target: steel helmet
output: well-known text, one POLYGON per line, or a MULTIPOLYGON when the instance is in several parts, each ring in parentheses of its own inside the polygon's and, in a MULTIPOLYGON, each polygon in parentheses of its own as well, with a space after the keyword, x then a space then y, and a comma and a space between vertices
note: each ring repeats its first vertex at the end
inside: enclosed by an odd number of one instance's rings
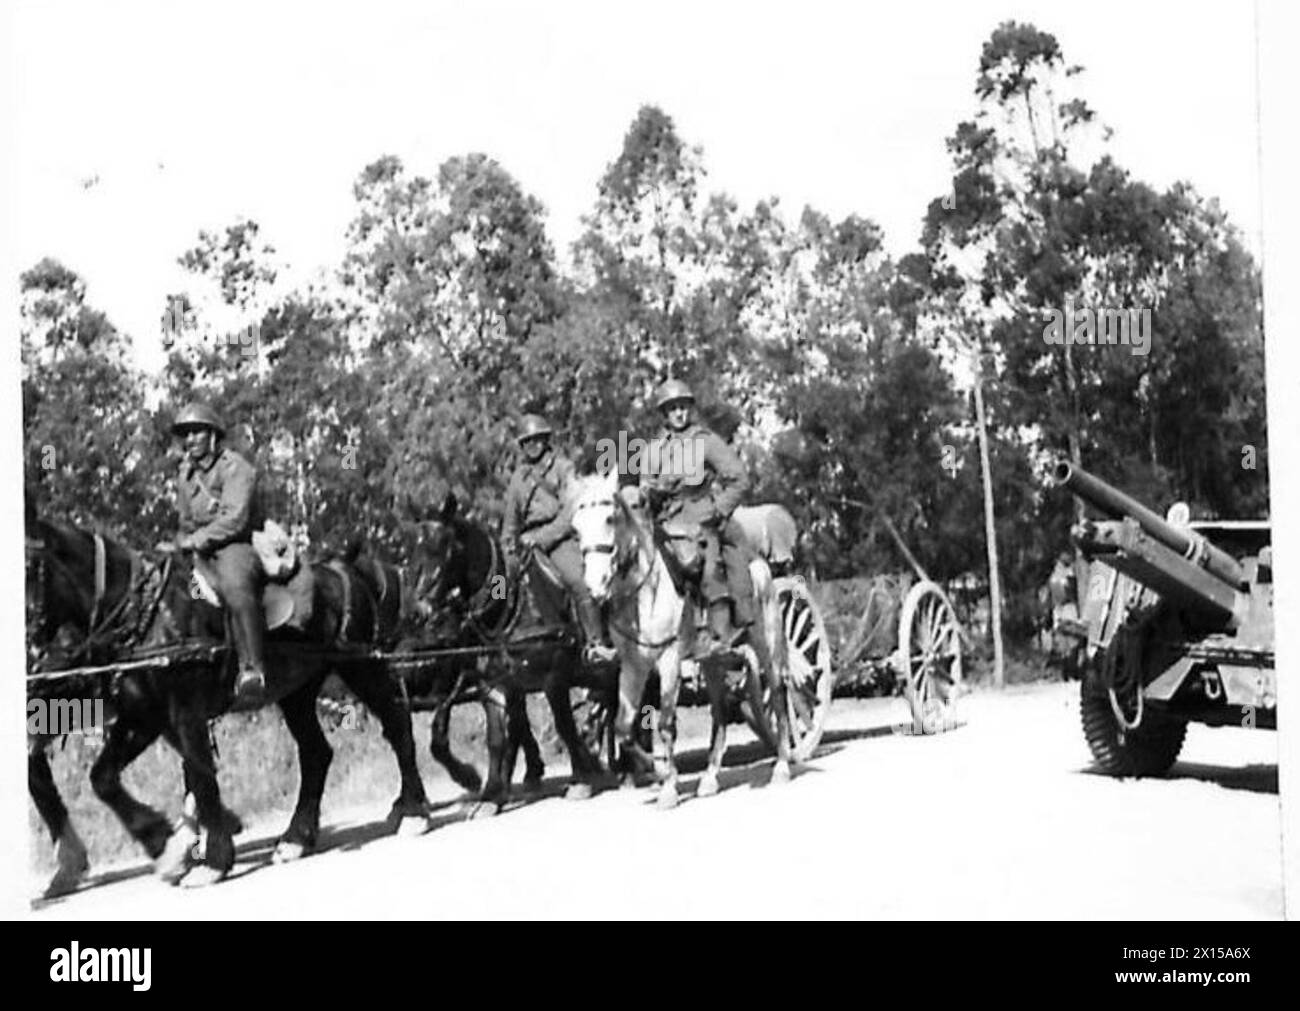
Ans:
POLYGON ((661 386, 658 395, 656 405, 661 410, 668 404, 674 401, 685 400, 694 403, 695 398, 689 386, 680 380, 670 379, 661 386))
POLYGON ((521 443, 529 439, 539 436, 548 436, 553 434, 552 428, 544 418, 536 414, 527 414, 522 420, 519 432, 517 436, 517 442, 521 443))
POLYGON ((212 429, 219 435, 224 436, 226 432, 226 428, 214 410, 208 405, 198 402, 190 402, 176 416, 171 427, 172 434, 180 434, 184 429, 196 427, 204 427, 212 429))

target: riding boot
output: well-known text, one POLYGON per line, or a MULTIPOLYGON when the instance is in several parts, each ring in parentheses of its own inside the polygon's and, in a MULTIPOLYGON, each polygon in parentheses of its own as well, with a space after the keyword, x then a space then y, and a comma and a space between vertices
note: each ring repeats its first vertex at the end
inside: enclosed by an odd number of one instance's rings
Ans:
POLYGON ((590 596, 577 599, 576 609, 586 644, 584 654, 589 661, 596 662, 612 660, 616 655, 616 651, 609 641, 600 607, 590 596))
POLYGON ((263 630, 264 622, 260 607, 254 602, 253 606, 244 606, 233 610, 231 615, 240 667, 235 687, 235 694, 238 700, 252 704, 260 703, 265 691, 266 682, 264 670, 263 630))

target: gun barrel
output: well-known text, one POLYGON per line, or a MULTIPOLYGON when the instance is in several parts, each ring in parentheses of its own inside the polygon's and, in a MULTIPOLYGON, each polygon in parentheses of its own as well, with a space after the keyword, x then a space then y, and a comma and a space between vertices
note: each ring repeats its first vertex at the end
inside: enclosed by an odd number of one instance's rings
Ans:
POLYGON ((1235 589, 1240 589, 1245 583, 1245 574, 1237 561, 1196 532, 1172 526, 1154 512, 1122 492, 1081 468, 1061 459, 1054 467, 1053 477, 1057 485, 1067 488, 1077 496, 1114 519, 1133 518, 1150 537, 1188 559, 1199 564, 1212 574, 1235 589))

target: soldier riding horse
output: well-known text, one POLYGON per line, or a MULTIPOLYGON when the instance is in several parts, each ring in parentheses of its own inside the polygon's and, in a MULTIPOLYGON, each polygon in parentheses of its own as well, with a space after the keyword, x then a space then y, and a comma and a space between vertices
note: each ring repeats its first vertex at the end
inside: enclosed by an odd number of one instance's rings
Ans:
MULTIPOLYGON (((152 560, 98 534, 28 518, 27 592, 29 646, 41 670, 119 663, 121 670, 92 677, 92 684, 52 689, 102 692, 113 716, 91 773, 92 787, 169 879, 197 886, 222 879, 234 863, 231 819, 220 801, 207 722, 226 712, 277 702, 300 750, 301 782, 297 807, 276 851, 276 860, 294 859, 314 847, 319 827, 319 805, 332 752, 316 716, 316 698, 328 673, 335 672, 379 720, 398 761, 402 789, 393 807, 403 833, 428 830, 426 796, 416 767, 410 716, 384 666, 365 655, 376 630, 376 604, 359 575, 338 562, 304 567, 297 591, 272 593, 274 616, 264 610, 259 563, 246 530, 250 510, 245 499, 255 483, 241 458, 222 465, 218 440, 204 439, 203 453, 188 452, 188 463, 207 468, 202 510, 209 522, 200 525, 183 506, 180 547, 152 560), (190 842, 159 813, 131 796, 122 783, 122 771, 161 735, 180 753, 200 824, 207 834, 204 865, 187 870, 190 842), (219 591, 216 602, 205 599, 189 556, 217 555, 207 568, 219 591), (73 648, 59 656, 58 638, 70 630, 73 648), (233 633, 237 650, 219 649, 233 633), (220 559, 233 546, 239 546, 238 558, 220 559), (224 465, 220 488, 210 475, 224 465), (177 661, 150 663, 167 653, 177 661), (278 626, 263 642, 268 621, 278 626)), ((61 849, 56 891, 73 887, 85 868, 39 740, 29 745, 29 783, 34 801, 61 849)), ((177 429, 191 451, 199 442, 188 429, 223 430, 211 413, 189 409, 178 417, 177 429)))
POLYGON ((659 674, 660 806, 671 809, 678 801, 673 751, 676 735, 676 704, 684 661, 702 666, 713 719, 710 759, 698 792, 703 796, 716 793, 725 746, 728 689, 724 670, 736 657, 745 659, 745 685, 751 704, 761 709, 765 689, 777 720, 777 760, 772 781, 780 783, 791 778, 785 680, 786 646, 768 565, 747 544, 732 516, 746 487, 743 468, 735 453, 715 434, 693 421, 694 396, 685 384, 671 379, 660 390, 658 401, 666 426, 652 445, 639 487, 621 487, 617 471, 585 479, 577 488, 571 514, 584 560, 584 578, 595 599, 605 604, 621 662, 617 731, 620 743, 638 765, 647 760, 632 736, 652 670, 659 674), (705 643, 697 633, 695 599, 707 615, 710 638, 705 643))

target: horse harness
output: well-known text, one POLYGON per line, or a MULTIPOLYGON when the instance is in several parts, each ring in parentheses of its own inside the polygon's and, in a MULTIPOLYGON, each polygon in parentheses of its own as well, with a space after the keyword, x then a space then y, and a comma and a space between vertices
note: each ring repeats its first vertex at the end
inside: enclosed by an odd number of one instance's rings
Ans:
MULTIPOLYGON (((146 565, 135 552, 126 551, 129 567, 128 584, 121 597, 105 611, 108 576, 107 542, 102 534, 93 533, 94 557, 93 588, 86 629, 82 641, 67 659, 73 661, 90 657, 98 647, 130 647, 143 638, 157 613, 170 576, 173 559, 169 555, 158 565, 146 565)), ((25 545, 29 558, 35 554, 37 591, 34 607, 34 625, 42 624, 46 616, 47 562, 75 588, 77 583, 67 565, 49 550, 45 540, 28 538, 25 545)))

